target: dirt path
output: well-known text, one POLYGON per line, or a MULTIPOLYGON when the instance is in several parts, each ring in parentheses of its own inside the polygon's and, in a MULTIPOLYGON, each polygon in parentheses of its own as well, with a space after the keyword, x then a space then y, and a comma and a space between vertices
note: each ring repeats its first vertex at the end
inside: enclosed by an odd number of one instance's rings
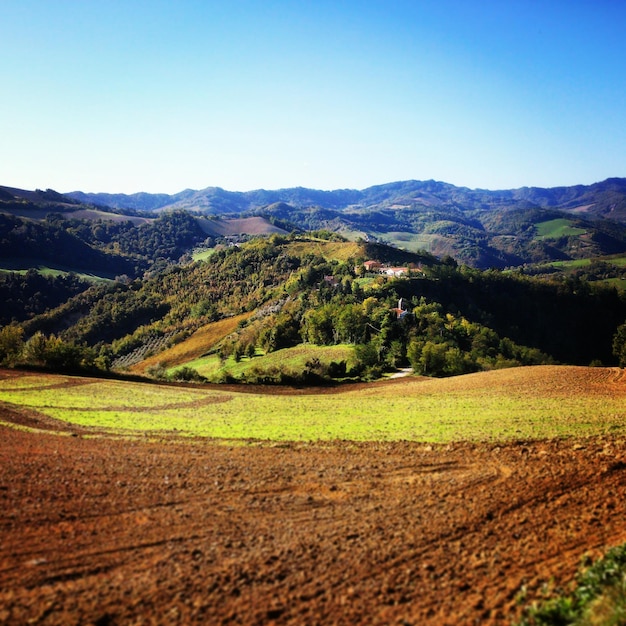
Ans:
MULTIPOLYGON (((158 442, 87 437, 84 430, 67 437, 1 427, 0 432, 0 623, 5 624, 507 624, 519 611, 519 597, 533 598, 544 583, 559 585, 571 578, 585 552, 595 555, 608 546, 626 541, 626 441, 607 440, 520 443, 503 446, 477 445, 426 446, 418 444, 302 444, 225 446, 217 442, 168 439, 158 442)), ((0 419, 16 418, 4 409, 0 419)))

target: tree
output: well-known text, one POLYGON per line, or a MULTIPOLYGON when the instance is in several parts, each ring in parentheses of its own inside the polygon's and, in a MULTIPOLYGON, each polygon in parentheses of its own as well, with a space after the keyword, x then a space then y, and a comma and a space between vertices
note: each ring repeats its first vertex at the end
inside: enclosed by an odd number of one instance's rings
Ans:
POLYGON ((449 346, 443 343, 435 343, 427 341, 422 350, 418 364, 418 368, 424 376, 444 376, 446 373, 446 356, 449 346))
POLYGON ((318 345, 332 345, 335 341, 335 336, 333 320, 336 315, 335 307, 331 305, 325 305, 319 308, 307 311, 303 317, 302 330, 302 335, 304 340, 318 345))
POLYGON ((33 336, 28 339, 24 347, 23 353, 23 357, 26 362, 32 365, 44 365, 46 361, 46 352, 47 340, 45 336, 41 331, 37 331, 33 336))
POLYGON ((349 304, 341 308, 335 320, 334 324, 337 330, 338 337, 340 341, 348 343, 361 343, 365 337, 365 326, 366 320, 361 305, 349 304))
POLYGON ((0 362, 12 365, 20 358, 23 347, 23 329, 16 325, 8 325, 0 329, 0 362))
POLYGON ((404 359, 405 355, 405 351, 403 342, 399 340, 392 340, 389 347, 386 357, 388 364, 393 368, 397 367, 400 362, 404 359))
POLYGON ((626 322, 619 326, 613 338, 612 346, 614 355, 618 360, 618 365, 621 367, 626 367, 626 322))

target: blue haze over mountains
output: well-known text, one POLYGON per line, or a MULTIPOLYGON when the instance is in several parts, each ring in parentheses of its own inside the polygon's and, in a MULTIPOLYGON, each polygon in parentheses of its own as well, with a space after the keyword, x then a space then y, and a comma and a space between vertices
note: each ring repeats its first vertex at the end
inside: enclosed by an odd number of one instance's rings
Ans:
POLYGON ((275 190, 257 190, 244 192, 228 191, 218 187, 211 187, 201 190, 185 190, 173 195, 140 192, 135 194, 88 193, 77 191, 65 194, 78 200, 114 208, 147 211, 161 211, 167 209, 186 209, 208 214, 233 214, 250 212, 278 203, 285 203, 297 208, 316 207, 335 210, 389 208, 399 205, 406 208, 429 207, 453 207, 463 210, 484 210, 508 208, 555 208, 626 222, 626 178, 612 178, 591 185, 547 188, 530 187, 508 190, 471 189, 437 181, 402 181, 374 186, 361 190, 342 189, 327 191, 299 187, 275 190))

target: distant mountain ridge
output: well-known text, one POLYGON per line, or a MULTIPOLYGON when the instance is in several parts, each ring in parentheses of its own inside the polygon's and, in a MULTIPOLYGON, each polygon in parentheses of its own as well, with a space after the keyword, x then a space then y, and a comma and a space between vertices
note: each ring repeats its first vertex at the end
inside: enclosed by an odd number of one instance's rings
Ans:
POLYGON ((129 196, 98 194, 71 194, 72 198, 83 202, 111 204, 121 210, 125 207, 156 213, 184 210, 199 215, 230 217, 261 216, 279 222, 286 228, 313 230, 325 229, 337 232, 348 238, 384 242, 410 251, 425 250, 439 257, 450 256, 465 264, 477 267, 508 267, 543 261, 593 257, 626 252, 626 178, 613 178, 590 185, 548 188, 529 187, 495 191, 468 188, 437 181, 402 181, 375 186, 362 190, 345 190, 323 191, 299 187, 269 191, 232 192, 213 187, 198 191, 188 190, 171 196, 143 194, 129 196))
POLYGON ((595 184, 549 188, 525 187, 517 189, 494 191, 461 187, 438 181, 403 181, 374 186, 363 190, 342 189, 327 191, 299 187, 287 189, 234 192, 215 187, 197 191, 185 190, 177 194, 88 194, 81 192, 63 195, 51 190, 24 191, 11 187, 0 187, 0 212, 36 220, 48 219, 51 213, 69 220, 131 222, 142 232, 137 235, 141 240, 149 229, 146 222, 183 212, 190 214, 197 223, 192 228, 211 237, 268 234, 279 232, 329 230, 353 241, 362 240, 383 243, 412 252, 425 251, 439 258, 450 256, 461 263, 478 268, 504 268, 544 262, 591 258, 626 253, 626 178, 611 178, 595 184))
POLYGON ((153 194, 142 192, 130 195, 120 194, 72 192, 65 195, 78 201, 120 209, 155 211, 182 209, 205 214, 223 214, 251 212, 281 202, 299 208, 316 207, 340 211, 373 208, 388 208, 419 205, 431 207, 455 206, 462 210, 486 210, 498 208, 552 208, 626 222, 626 178, 610 178, 594 184, 547 188, 529 187, 507 190, 471 189, 433 180, 423 181, 402 181, 373 186, 362 190, 342 189, 327 191, 299 187, 273 190, 262 189, 245 192, 228 191, 218 187, 210 187, 200 190, 187 189, 176 194, 153 194))

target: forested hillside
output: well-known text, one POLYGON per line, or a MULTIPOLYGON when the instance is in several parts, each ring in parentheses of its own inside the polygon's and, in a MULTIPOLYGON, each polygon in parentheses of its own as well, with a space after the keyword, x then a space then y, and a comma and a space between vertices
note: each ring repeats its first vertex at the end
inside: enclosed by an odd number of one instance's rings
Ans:
POLYGON ((532 188, 498 191, 472 190, 434 181, 407 181, 376 186, 361 191, 351 190, 322 191, 300 188, 271 191, 231 192, 214 187, 199 191, 187 190, 171 197, 165 194, 86 194, 78 191, 66 197, 51 190, 31 192, 6 187, 0 188, 0 213, 41 221, 66 220, 62 227, 88 245, 106 251, 128 255, 135 265, 132 276, 146 269, 145 262, 175 260, 203 239, 200 231, 211 237, 252 235, 261 233, 324 230, 336 232, 351 240, 377 241, 414 252, 426 250, 438 257, 451 256, 461 263, 482 269, 516 267, 527 264, 590 258, 626 252, 626 179, 610 179, 593 185, 546 189, 532 188), (167 221, 171 215, 177 215, 175 223, 167 221), (252 217, 265 220, 265 224, 253 221, 252 217), (166 221, 155 220, 154 215, 161 215, 166 221), (97 221, 99 228, 88 226, 97 221))
MULTIPOLYGON (((618 179, 589 187, 507 192, 469 191, 433 181, 396 183, 362 191, 318 192, 302 189, 236 195, 237 202, 252 202, 241 218, 207 217, 180 210, 159 212, 158 217, 108 212, 50 191, 28 192, 0 187, 0 326, 0 361, 66 369, 128 367, 188 340, 194 345, 186 353, 211 359, 216 378, 266 382, 374 378, 405 365, 425 375, 449 375, 517 365, 556 362, 578 364, 626 362, 626 291, 623 287, 626 226, 620 223, 622 180, 618 179), (342 347, 327 363, 311 355, 295 373, 262 356, 297 346, 342 347), (247 358, 255 366, 234 376, 226 365, 247 358), (239 316, 237 326, 211 324, 239 316), (295 203, 268 203, 280 197, 295 203)), ((222 191, 209 196, 226 201, 234 197, 222 191)), ((190 203, 199 192, 185 192, 190 203)))
MULTIPOLYGON (((449 375, 517 365, 558 362, 578 364, 617 363, 613 342, 619 327, 626 321, 626 296, 613 288, 594 286, 578 280, 549 281, 530 278, 519 273, 485 272, 458 265, 451 259, 443 263, 428 254, 412 254, 376 244, 340 243, 317 238, 275 236, 216 251, 206 261, 174 265, 141 279, 94 286, 55 309, 22 323, 24 346, 53 337, 55 342, 83 348, 83 361, 106 366, 158 337, 168 337, 159 349, 183 340, 209 323, 247 312, 253 314, 212 348, 222 360, 248 358, 297 345, 353 345, 357 364, 336 363, 328 368, 312 362, 307 365, 308 377, 376 377, 397 367, 410 365, 425 375, 449 375), (382 267, 365 266, 363 261, 377 259, 382 267)), ((284 380, 280 371, 265 372, 258 366, 256 380, 284 380)))

